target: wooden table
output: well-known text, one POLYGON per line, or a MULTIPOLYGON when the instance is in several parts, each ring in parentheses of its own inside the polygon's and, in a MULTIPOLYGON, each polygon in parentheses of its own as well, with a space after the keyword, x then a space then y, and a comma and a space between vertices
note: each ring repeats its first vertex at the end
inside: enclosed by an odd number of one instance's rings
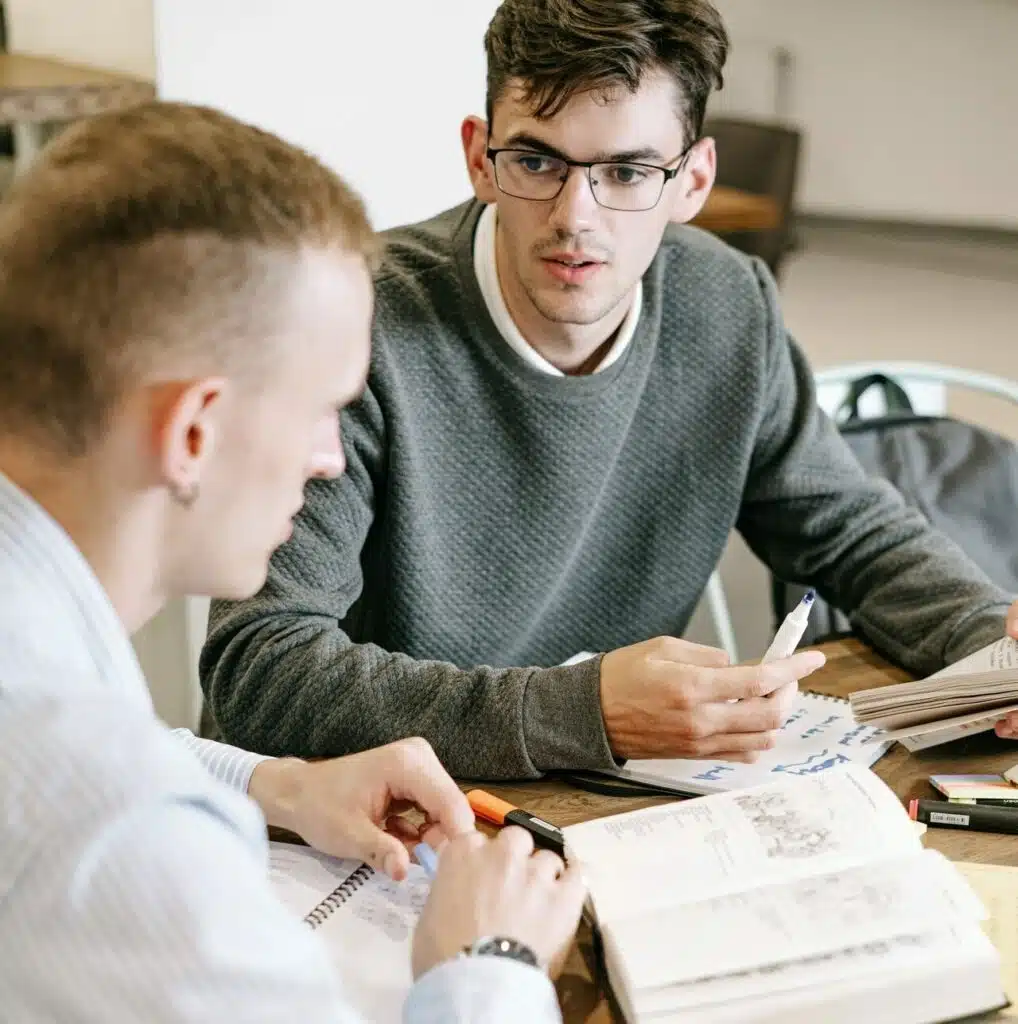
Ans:
MULTIPOLYGON (((928 775, 940 773, 1000 773, 1018 762, 1018 744, 999 740, 991 733, 982 733, 947 746, 912 755, 897 743, 873 768, 903 801, 913 797, 933 797, 937 795, 927 781, 928 775)), ((665 798, 625 798, 601 796, 580 791, 558 781, 484 786, 484 788, 560 827, 667 802, 665 798)), ((835 696, 845 697, 854 690, 904 681, 911 677, 892 667, 858 641, 848 640, 822 646, 829 660, 824 669, 809 678, 810 688, 835 696)), ((589 937, 582 932, 558 987, 566 1024, 606 1024, 613 1020, 607 1001, 597 990, 588 967, 590 958, 589 937)), ((939 850, 954 860, 1018 866, 1018 837, 930 828, 924 836, 925 846, 939 850)))
POLYGON ((772 230, 780 225, 781 214, 777 203, 770 197, 716 184, 711 192, 704 207, 692 223, 706 230, 714 232, 772 230))
POLYGON ((155 98, 155 88, 152 83, 128 76, 51 59, 11 53, 0 53, 0 123, 14 124, 17 132, 17 162, 19 170, 33 159, 41 140, 40 129, 48 123, 69 121, 99 113, 134 105, 155 98))

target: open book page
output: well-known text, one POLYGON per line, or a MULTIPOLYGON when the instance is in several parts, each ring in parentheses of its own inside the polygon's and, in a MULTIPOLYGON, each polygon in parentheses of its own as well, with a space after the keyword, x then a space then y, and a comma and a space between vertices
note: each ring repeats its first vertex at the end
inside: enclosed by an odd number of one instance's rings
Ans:
MULTIPOLYGON (((822 990, 833 1004, 839 999, 839 990, 848 995, 864 986, 891 990, 909 976, 921 975, 932 978, 970 964, 996 970, 996 955, 990 942, 976 924, 943 928, 918 935, 900 937, 776 966, 725 976, 718 976, 642 992, 630 990, 630 1007, 637 1015, 680 1014, 683 1021, 744 1021, 755 1019, 764 1005, 773 1008, 775 998, 783 996, 793 1006, 795 997, 822 990)), ((898 1021, 913 1019, 904 1007, 904 1016, 899 1013, 883 1018, 898 1021)), ((1002 1002, 989 992, 984 1009, 1002 1002)), ((770 1015, 767 1020, 781 1020, 781 1016, 770 1015)), ((936 1019, 951 1019, 949 1014, 936 1019)))
POLYGON ((270 879, 281 901, 303 920, 311 915, 342 979, 345 995, 367 1021, 396 1024, 400 1019, 404 1000, 412 985, 411 950, 413 932, 431 886, 421 867, 412 865, 407 879, 399 884, 357 862, 333 859, 304 847, 279 843, 270 843, 270 879))
POLYGON ((964 674, 1014 669, 1018 669, 1018 641, 1007 636, 997 641, 931 675, 928 679, 941 679, 964 674))
POLYGON ((605 940, 613 943, 631 988, 641 990, 809 958, 903 935, 919 935, 954 923, 971 925, 986 916, 983 906, 964 879, 941 854, 927 850, 917 854, 741 892, 613 921, 604 927, 605 940))
POLYGON ((1003 1018, 1018 1020, 1018 868, 958 862, 956 866, 976 892, 988 911, 988 916, 982 927, 1000 955, 1003 987, 1012 1004, 1003 1018))
POLYGON ((603 923, 670 904, 676 905, 823 872, 834 871, 879 859, 888 859, 921 848, 909 818, 893 793, 869 770, 850 764, 816 776, 787 779, 761 787, 642 810, 565 828, 567 857, 582 864, 598 918, 603 923))

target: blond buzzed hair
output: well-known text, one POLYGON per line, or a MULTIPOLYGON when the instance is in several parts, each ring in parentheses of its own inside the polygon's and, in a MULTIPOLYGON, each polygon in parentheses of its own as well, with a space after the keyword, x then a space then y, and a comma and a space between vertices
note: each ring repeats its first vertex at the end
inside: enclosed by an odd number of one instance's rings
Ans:
POLYGON ((376 261, 379 247, 361 200, 339 177, 312 156, 273 135, 206 107, 157 102, 75 123, 53 140, 0 205, 0 433, 31 439, 68 456, 82 455, 97 438, 127 388, 145 377, 182 371, 223 372, 259 365, 272 333, 273 300, 281 300, 296 258, 309 248, 333 249, 376 261))

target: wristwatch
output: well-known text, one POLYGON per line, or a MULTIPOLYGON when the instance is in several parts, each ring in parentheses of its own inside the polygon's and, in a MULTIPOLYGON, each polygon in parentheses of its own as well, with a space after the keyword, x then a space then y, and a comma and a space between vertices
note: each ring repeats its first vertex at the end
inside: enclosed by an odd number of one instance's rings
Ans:
POLYGON ((537 957, 531 948, 523 943, 511 938, 503 937, 486 937, 478 940, 468 946, 464 947, 460 955, 465 957, 474 956, 494 956, 518 961, 532 967, 538 967, 537 957))

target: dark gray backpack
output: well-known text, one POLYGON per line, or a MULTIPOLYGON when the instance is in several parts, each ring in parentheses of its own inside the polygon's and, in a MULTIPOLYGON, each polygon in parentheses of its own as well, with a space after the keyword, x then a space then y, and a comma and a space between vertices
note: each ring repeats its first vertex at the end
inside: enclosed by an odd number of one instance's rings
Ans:
MULTIPOLYGON (((905 390, 891 378, 874 373, 852 383, 842 411, 848 413, 839 430, 868 474, 890 480, 911 506, 921 511, 931 524, 955 541, 994 582, 1011 593, 1018 593, 1018 445, 994 432, 946 417, 915 415, 905 390), (862 394, 872 388, 882 389, 888 414, 877 418, 861 419, 858 409, 862 394)), ((852 631, 847 615, 818 600, 802 645, 852 631)), ((777 623, 798 603, 806 587, 772 578, 773 607, 777 623)))

